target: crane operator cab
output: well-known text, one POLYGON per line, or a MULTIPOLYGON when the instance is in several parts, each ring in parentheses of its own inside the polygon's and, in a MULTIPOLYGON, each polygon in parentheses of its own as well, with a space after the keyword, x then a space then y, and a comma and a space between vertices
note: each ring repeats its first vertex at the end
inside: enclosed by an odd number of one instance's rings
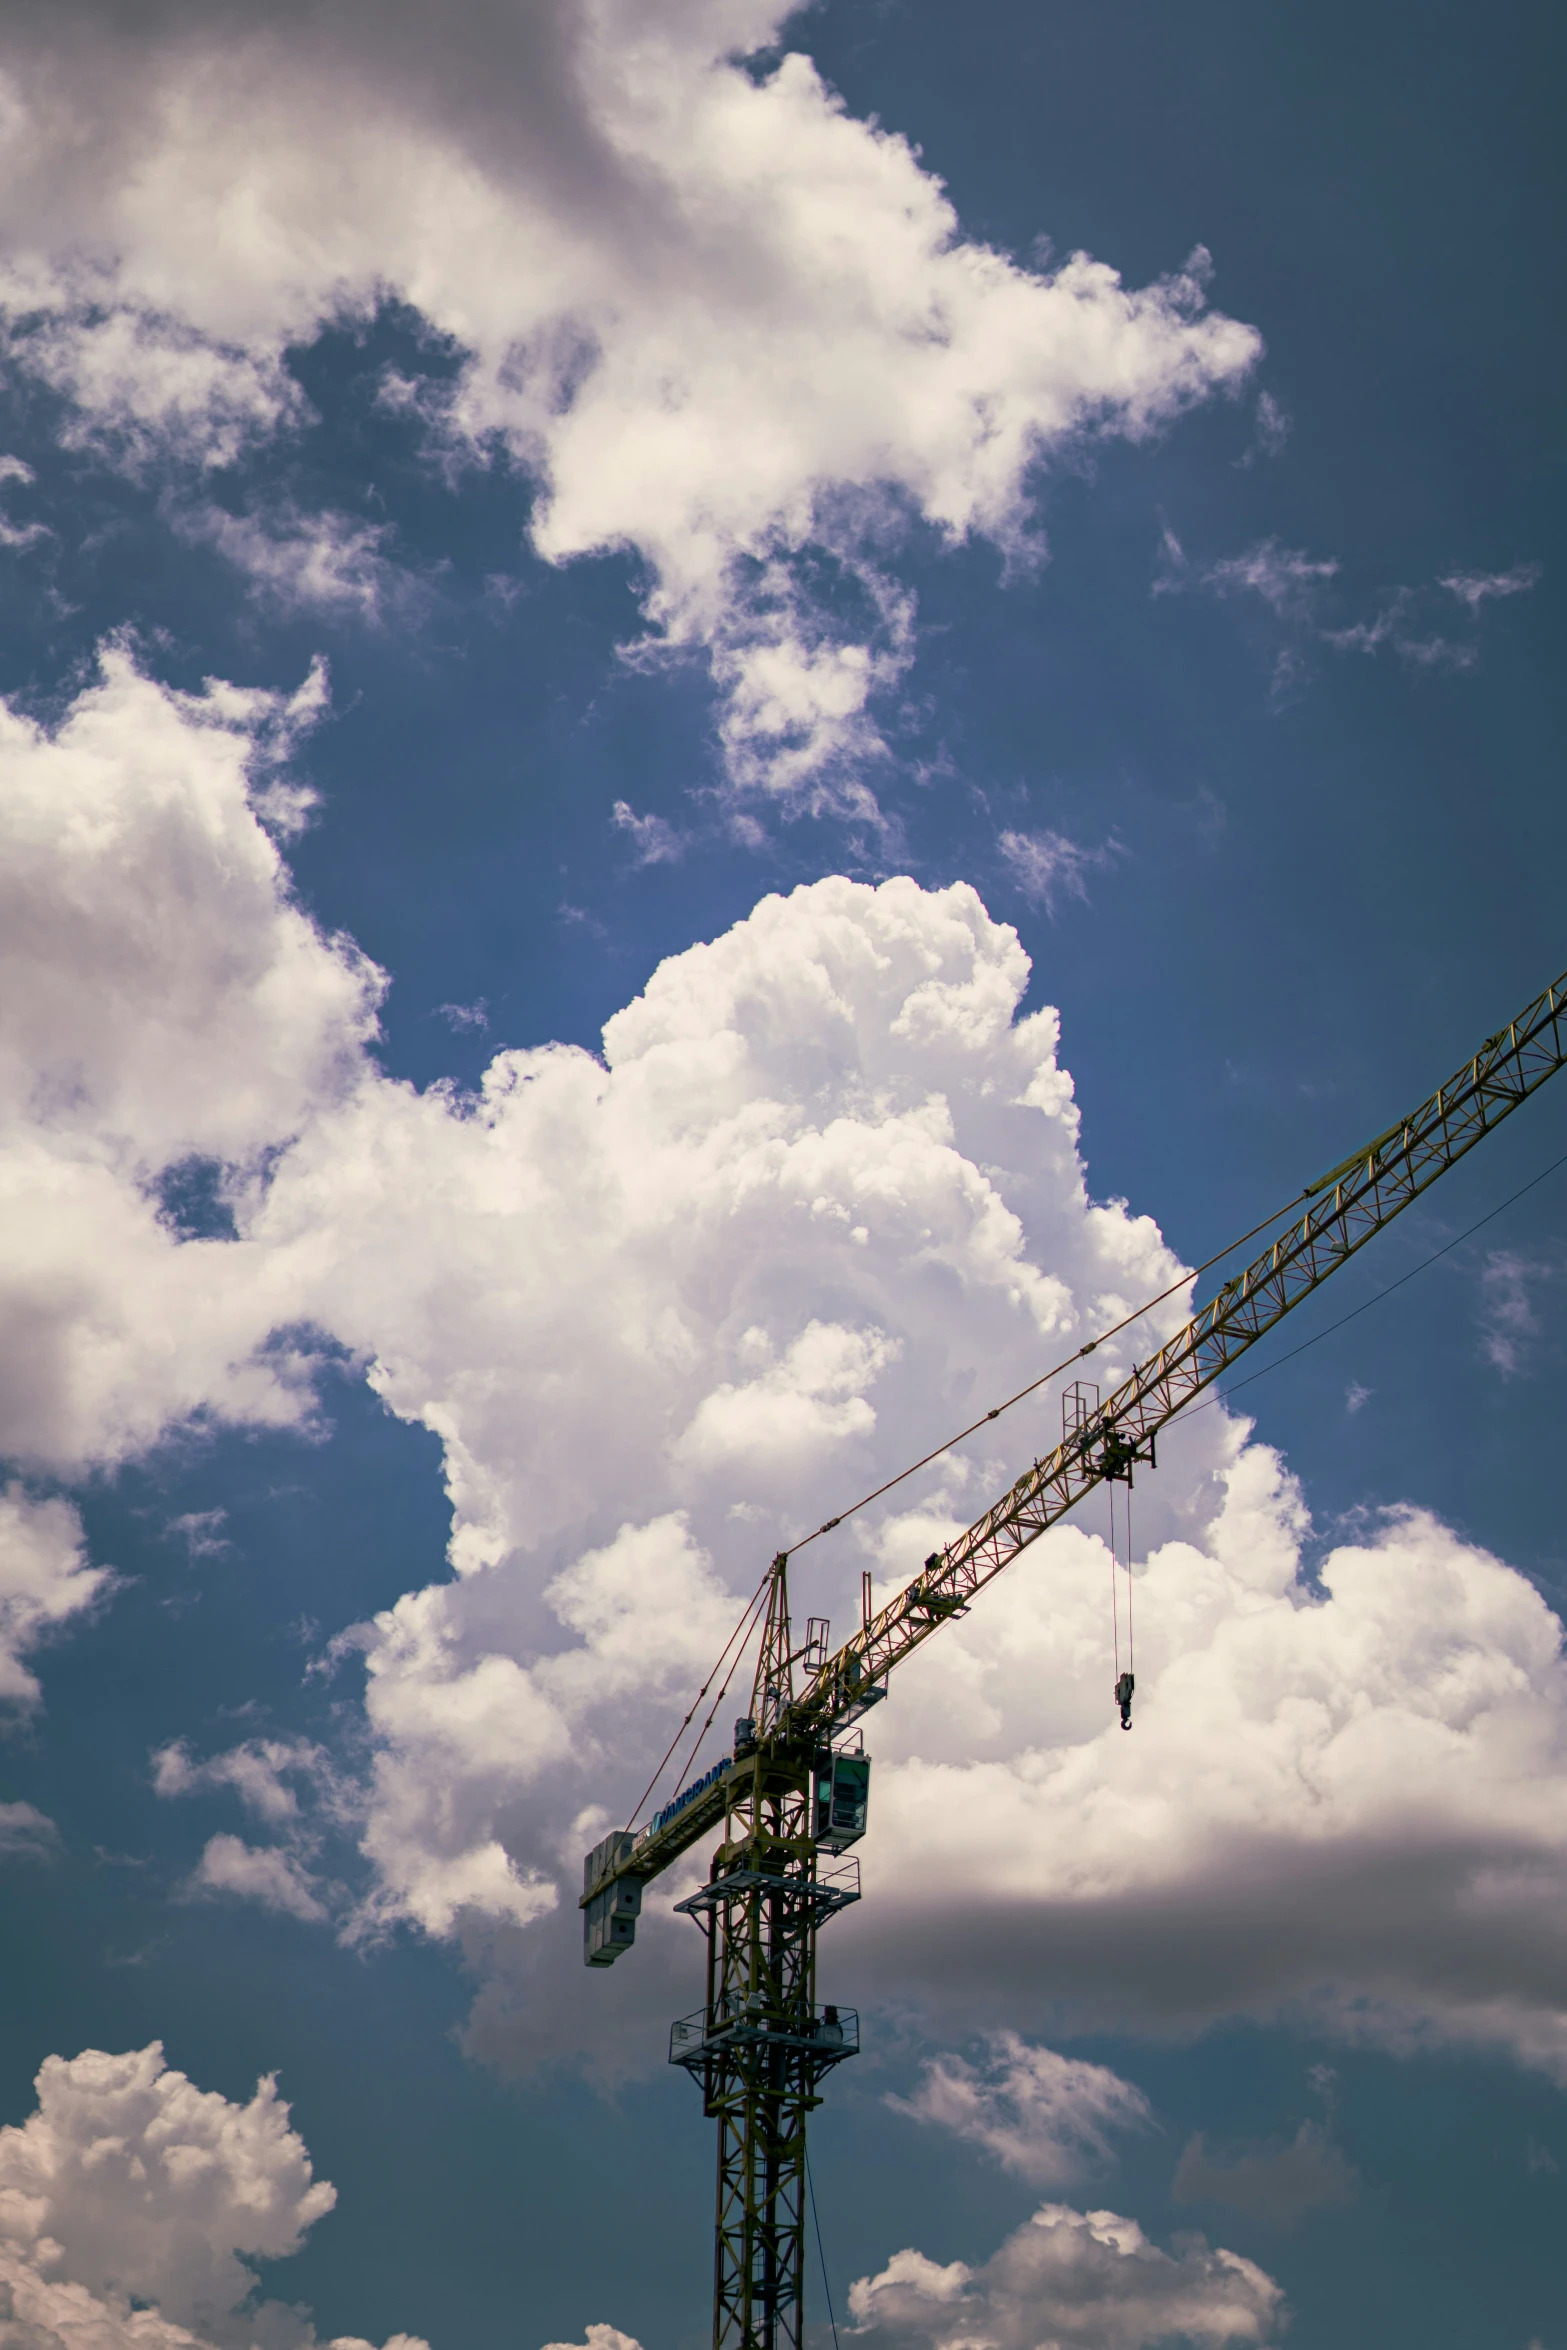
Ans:
POLYGON ((818 1758, 815 1770, 814 1835, 819 1847, 838 1855, 862 1838, 867 1826, 870 1757, 862 1752, 852 1753, 825 1751, 818 1758))

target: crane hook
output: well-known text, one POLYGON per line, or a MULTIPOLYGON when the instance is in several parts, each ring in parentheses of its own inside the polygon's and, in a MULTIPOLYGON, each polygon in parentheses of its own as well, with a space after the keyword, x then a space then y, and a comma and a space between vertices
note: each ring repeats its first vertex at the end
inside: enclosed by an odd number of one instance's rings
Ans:
POLYGON ((1123 1732, 1131 1729, 1131 1707, 1135 1681, 1133 1673, 1129 1671, 1122 1673, 1114 1687, 1114 1699, 1120 1710, 1120 1725, 1123 1732))

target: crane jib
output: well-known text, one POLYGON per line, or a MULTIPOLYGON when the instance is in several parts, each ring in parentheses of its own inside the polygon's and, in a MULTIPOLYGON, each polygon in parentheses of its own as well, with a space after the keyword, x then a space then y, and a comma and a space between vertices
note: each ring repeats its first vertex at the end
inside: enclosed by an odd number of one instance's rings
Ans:
POLYGON ((627 1833, 595 1849, 604 1856, 600 1867, 589 1872, 578 1906, 584 1909, 614 1878, 629 1877, 650 1881, 724 1820, 728 1797, 728 1781, 736 1765, 729 1756, 664 1811, 639 1835, 627 1833))
MULTIPOLYGON (((1006 1494, 823 1664, 774 1724, 770 1743, 791 1747, 819 1744, 861 1716, 885 1691, 886 1674, 1013 1559, 1123 1464, 1148 1457, 1145 1448, 1167 1423, 1567 1061, 1567 974, 1562 975, 1420 1106, 1306 1188, 1300 1216, 1243 1271, 1226 1282, 1156 1354, 1134 1370, 1067 1440, 1029 1468, 1006 1494)), ((722 1765, 639 1836, 609 1839, 583 1905, 619 1877, 655 1877, 724 1818, 730 1766, 722 1765)))
POLYGON ((863 1706, 864 1694, 966 1600, 1104 1479, 1107 1441, 1117 1439, 1137 1456, 1154 1434, 1567 1061, 1567 978, 1565 973, 1422 1105, 1308 1188, 1304 1214, 1241 1273, 1231 1278, 1156 1355, 1133 1371, 1077 1432, 1027 1471, 1007 1494, 821 1667, 790 1713, 789 1731, 825 1733, 863 1706))

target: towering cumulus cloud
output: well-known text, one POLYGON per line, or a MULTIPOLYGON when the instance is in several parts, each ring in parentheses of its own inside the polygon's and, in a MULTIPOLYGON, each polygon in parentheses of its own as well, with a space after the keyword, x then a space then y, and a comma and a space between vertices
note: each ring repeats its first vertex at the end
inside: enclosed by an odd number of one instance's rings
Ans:
MULTIPOLYGON (((1154 1226, 1088 1197, 1052 1013, 1015 1016, 1027 964, 970 890, 830 881, 763 904, 723 939, 674 959, 606 1030, 604 1062, 561 1050, 502 1056, 473 1108, 369 1088, 294 1151, 251 1229, 279 1263, 309 1257, 322 1318, 376 1361, 380 1392, 445 1436, 458 1515, 457 1582, 412 1595, 378 1623, 368 1649, 370 1715, 382 1745, 368 1835, 385 1905, 444 1932, 465 1905, 532 1921, 550 1907, 578 1806, 630 1802, 769 1553, 1173 1278, 1154 1226), (519 1633, 542 1599, 548 1632, 519 1633)), ((1567 2052, 1548 1954, 1561 1948, 1565 1689, 1556 1621, 1529 1583, 1411 1508, 1300 1577, 1305 1508, 1276 1456, 1215 1410, 1162 1447, 1160 1476, 1139 1486, 1139 1731, 1123 1739, 1109 1703, 1108 1561, 1098 1520, 1062 1529, 906 1668, 877 1729, 878 1823, 866 1855, 874 1897, 836 1929, 835 1965, 863 1958, 945 2013, 1002 2023, 1066 1993, 1101 2020, 1169 2024, 1311 2000, 1348 2029, 1497 2040, 1562 2070, 1567 2052)), ((1058 1430, 1054 1393, 945 1465, 911 1502, 800 1559, 797 1604, 844 1616, 866 1564, 889 1589, 1058 1430)), ((1179 1296, 1094 1357, 1107 1382, 1186 1309, 1179 1296)), ((572 1973, 573 1912, 534 1931, 572 1973)), ((552 2031, 575 1995, 612 2010, 598 1983, 550 1990, 552 2031)))
POLYGON ((553 562, 604 548, 631 551, 646 581, 647 654, 705 648, 723 692, 722 736, 737 785, 868 807, 863 762, 879 742, 870 703, 906 662, 913 612, 886 559, 907 521, 1023 551, 1030 468, 1090 435, 1143 436, 1246 372, 1260 347, 1253 331, 1204 309, 1202 255, 1141 291, 1081 254, 1044 273, 965 240, 942 189, 900 137, 849 117, 803 55, 764 55, 787 14, 772 0, 555 0, 521 9, 457 0, 435 19, 411 0, 153 4, 129 17, 109 0, 22 1, 0 24, 0 286, 13 364, 50 383, 68 403, 68 431, 128 464, 175 479, 182 523, 297 594, 374 601, 374 534, 339 517, 217 513, 200 484, 204 469, 292 433, 305 409, 285 351, 396 298, 460 355, 458 379, 389 375, 383 396, 417 410, 452 453, 504 450, 538 480, 535 544, 553 562))
MULTIPOLYGON (((39 886, 6 938, 8 1288, 32 1318, 34 1385, 5 1399, 4 1448, 25 1467, 56 1472, 124 1459, 179 1423, 308 1416, 312 1328, 358 1359, 390 1409, 441 1437, 455 1513, 450 1568, 338 1647, 363 1651, 371 1761, 363 1780, 310 1745, 165 1761, 168 1788, 232 1788, 258 1844, 214 1838, 202 1886, 271 1900, 308 1923, 340 1898, 317 1881, 289 1783, 330 1783, 334 1818, 357 1814, 367 1873, 344 1927, 465 1934, 490 1975, 474 2031, 498 2055, 567 2044, 655 2049, 638 2003, 665 2005, 690 1961, 683 1923, 650 1918, 635 1957, 605 1982, 583 1977, 570 1899, 581 1846, 632 1803, 770 1554, 1180 1274, 1151 1220, 1090 1197, 1052 1011, 1019 1012, 1028 961, 970 888, 818 881, 666 963, 605 1030, 602 1055, 556 1045, 498 1055, 475 1096, 390 1081, 369 1054, 378 976, 295 905, 278 841, 280 741, 309 711, 225 691, 182 701, 114 661, 50 736, 11 721, 0 748, 17 787, 0 798, 39 886), (118 1052, 73 1011, 85 905, 113 946, 118 1052), (229 1220, 225 1239, 178 1209, 193 1164, 229 1220)), ((1048 1538, 906 1668, 876 1724, 877 1788, 864 1905, 835 1928, 833 1965, 902 1986, 941 2027, 1036 2029, 1042 2002, 1156 2029, 1293 2004, 1396 2047, 1434 2038, 1497 2046, 1567 2077, 1567 1705, 1558 1624, 1529 1582, 1410 1505, 1302 1572, 1306 1508, 1278 1457, 1217 1408, 1174 1433, 1138 1494, 1138 1731, 1121 1737, 1109 1701, 1108 1555, 1093 1510, 1048 1538)), ((798 1560, 796 1604, 845 1621, 867 1567, 884 1594, 1059 1430, 1053 1390, 798 1560)), ((68 1514, 33 1518, 13 1496, 19 1634, 93 1595, 68 1514)), ((1093 1357, 1108 1382, 1186 1310, 1178 1294, 1093 1357)), ((1003 2132, 1034 2131, 1051 2082, 1008 2077, 1003 2132)), ((989 2110, 1002 2088, 949 2065, 925 2096, 989 2110)))

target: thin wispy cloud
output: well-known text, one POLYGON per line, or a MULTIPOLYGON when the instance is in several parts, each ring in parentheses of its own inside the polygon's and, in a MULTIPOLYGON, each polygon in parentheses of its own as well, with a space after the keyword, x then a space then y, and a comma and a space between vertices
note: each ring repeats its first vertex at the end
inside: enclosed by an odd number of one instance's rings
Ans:
POLYGON ((907 2098, 890 2095, 884 2100, 892 2109, 983 2149, 1006 2169, 1038 2186, 1058 2185, 1107 2166, 1116 2135, 1147 2128, 1152 2113, 1144 2093, 1104 2066, 1062 2055, 1008 2030, 990 2035, 978 2061, 948 2051, 926 2061, 919 2087, 907 2098))
MULTIPOLYGON (((0 512, 0 547, 19 552, 55 534, 39 520, 19 524, 8 515, 0 512)), ((0 455, 0 490, 11 484, 31 487, 37 479, 35 469, 15 455, 0 455)))
POLYGON ((1255 408, 1252 440, 1238 462, 1243 469, 1280 456, 1288 443, 1292 429, 1292 420, 1280 401, 1269 390, 1259 392, 1255 408))
POLYGON ((612 822, 616 830, 625 835, 631 844, 634 862, 639 866, 651 866, 678 862, 685 853, 687 841, 667 820, 655 813, 637 814, 625 800, 616 800, 612 813, 612 822))
POLYGON ((1343 609, 1350 599, 1341 563, 1336 558, 1315 556, 1271 536, 1236 556, 1195 562, 1167 522, 1152 586, 1154 596, 1192 594, 1261 606, 1272 625, 1272 700, 1288 702, 1309 680, 1316 651, 1373 656, 1386 651, 1412 670, 1466 672, 1477 668, 1482 656, 1480 625, 1485 606, 1529 591, 1542 577, 1541 565, 1525 562, 1502 574, 1452 573, 1423 586, 1394 586, 1377 593, 1371 613, 1353 618, 1343 609), (1453 631, 1453 602, 1462 610, 1460 632, 1453 631))
POLYGON ((253 590, 285 614, 303 611, 350 611, 365 623, 382 624, 395 613, 410 620, 429 593, 426 584, 387 555, 387 528, 330 512, 305 513, 291 501, 238 514, 212 503, 196 504, 170 498, 165 513, 175 533, 193 544, 211 546, 240 572, 253 590))
POLYGON ((1519 564, 1506 571, 1494 573, 1474 572, 1458 572, 1441 577, 1439 585, 1474 612, 1487 601, 1509 598, 1533 589, 1543 576, 1543 566, 1537 562, 1519 564))
POLYGON ((1544 1333, 1540 1308, 1543 1297, 1559 1289, 1563 1269, 1559 1256, 1503 1248, 1488 1252, 1480 1276, 1479 1316, 1484 1356, 1504 1377, 1520 1376, 1530 1367, 1544 1333))
POLYGON ((204 1510, 184 1513, 169 1521, 167 1533, 182 1543, 191 1562, 225 1556, 231 1552, 233 1546, 223 1531, 228 1519, 228 1511, 220 1506, 204 1510))
POLYGON ((1053 918, 1064 899, 1089 900, 1089 874, 1109 868, 1122 852, 1114 841, 1089 847, 1050 827, 1028 832, 1009 828, 998 835, 997 847, 1015 883, 1030 903, 1041 906, 1053 918))

